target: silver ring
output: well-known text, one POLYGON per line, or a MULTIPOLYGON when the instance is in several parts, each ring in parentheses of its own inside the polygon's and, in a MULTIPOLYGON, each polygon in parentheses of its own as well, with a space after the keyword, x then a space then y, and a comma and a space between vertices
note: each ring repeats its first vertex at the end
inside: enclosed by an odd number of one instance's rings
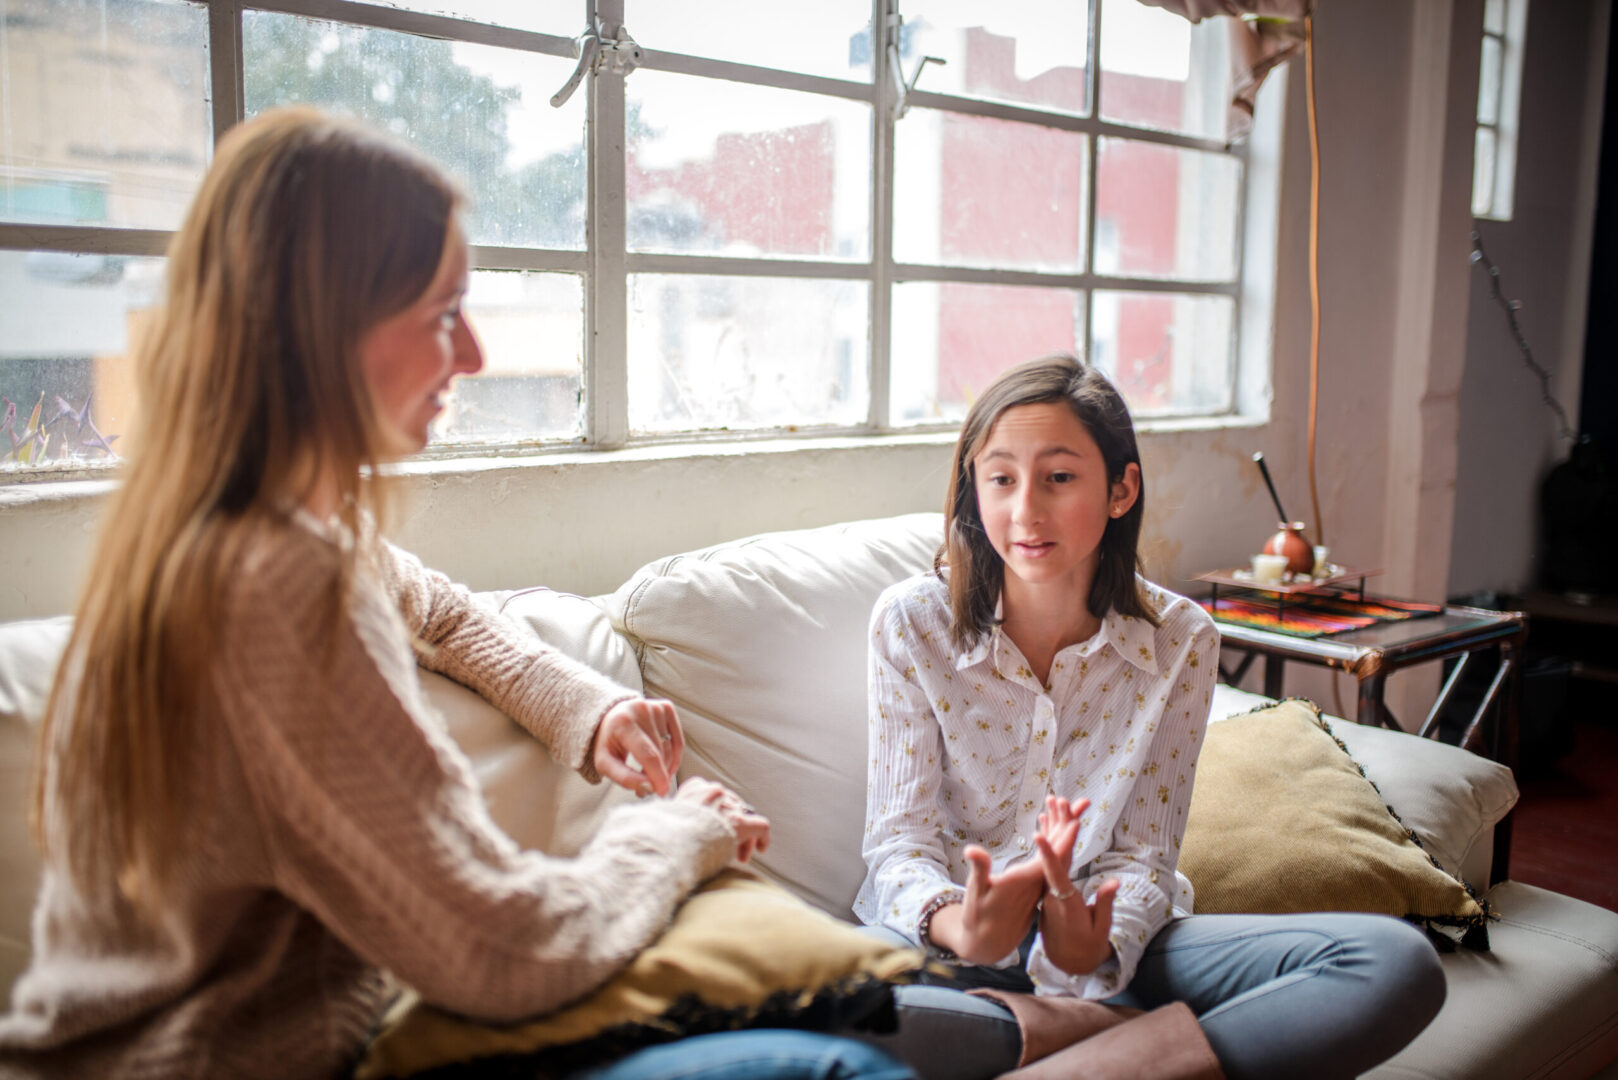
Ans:
POLYGON ((1059 901, 1065 901, 1073 898, 1080 893, 1076 888, 1064 893, 1051 893, 1052 897, 1059 901))
POLYGON ((657 737, 659 742, 666 743, 672 743, 672 736, 666 732, 664 733, 659 733, 657 737))

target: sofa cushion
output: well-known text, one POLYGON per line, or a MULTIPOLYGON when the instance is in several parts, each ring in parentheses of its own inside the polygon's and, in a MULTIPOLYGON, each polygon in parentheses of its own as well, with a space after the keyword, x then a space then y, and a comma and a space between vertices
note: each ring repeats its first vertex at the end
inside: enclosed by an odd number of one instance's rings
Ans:
POLYGON ((772 846, 756 859, 760 869, 835 916, 852 919, 851 904, 865 873, 861 854, 866 788, 866 633, 875 600, 884 587, 929 568, 942 535, 942 514, 913 515, 758 536, 656 561, 639 571, 608 600, 614 624, 635 642, 648 694, 669 698, 679 707, 688 745, 682 773, 710 776, 735 789, 772 820, 772 846))
POLYGON ((1485 954, 1464 949, 1440 955, 1448 986, 1445 1006, 1431 1025, 1397 1055, 1365 1075, 1374 1080, 1446 1080, 1462 1077, 1487 1077, 1493 1080, 1570 1080, 1587 1077, 1618 1056, 1618 913, 1534 886, 1508 881, 1496 886, 1487 896, 1498 920, 1490 923, 1491 950, 1485 954))
MULTIPOLYGON (((472 761, 494 821, 522 845, 557 855, 574 855, 595 832, 610 808, 635 796, 613 783, 592 784, 559 763, 520 727, 473 692, 449 680, 422 671, 427 694, 448 720, 451 734, 472 761)), ((589 599, 541 587, 500 596, 499 611, 531 630, 542 641, 636 692, 644 690, 636 658, 628 643, 615 632, 603 608, 589 599)))
POLYGON ((1416 917, 1441 925, 1482 926, 1483 910, 1460 884, 1434 864, 1337 742, 1313 705, 1295 699, 1211 725, 1200 754, 1179 866, 1194 885, 1196 911, 1208 913, 1279 912, 1346 910, 1416 917))
POLYGON ((821 1020, 857 1024, 863 1017, 883 1012, 889 1000, 886 982, 920 968, 924 955, 834 920, 778 887, 744 871, 730 870, 697 890, 677 911, 670 927, 603 987, 570 1007, 526 1023, 485 1025, 423 1004, 411 993, 393 1007, 356 1074, 357 1080, 402 1076, 453 1063, 500 1057, 479 1075, 530 1075, 565 1069, 562 1061, 588 1061, 675 1037, 761 1024, 789 1024, 811 1008, 821 1020), (521 1057, 563 1046, 543 1059, 545 1067, 518 1068, 521 1057))
POLYGON ((31 791, 31 769, 39 720, 44 710, 58 658, 71 630, 71 619, 64 617, 0 624, 0 790, 7 802, 0 810, 0 1005, 9 1000, 9 988, 26 966, 29 957, 30 917, 40 878, 41 859, 30 832, 28 801, 31 791))
MULTIPOLYGON (((1494 828, 1517 802, 1518 788, 1508 767, 1452 745, 1381 727, 1366 726, 1333 717, 1329 719, 1333 731, 1400 819, 1420 837, 1423 845, 1448 873, 1482 890, 1490 880, 1494 828)), ((1272 704, 1270 699, 1221 684, 1215 690, 1211 721, 1272 704)))

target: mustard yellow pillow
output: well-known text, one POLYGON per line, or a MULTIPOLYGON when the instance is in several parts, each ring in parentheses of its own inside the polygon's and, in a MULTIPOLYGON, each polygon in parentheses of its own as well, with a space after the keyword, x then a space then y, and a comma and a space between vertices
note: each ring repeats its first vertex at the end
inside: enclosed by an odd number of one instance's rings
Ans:
POLYGON ((522 1074, 545 1073, 548 1060, 533 1055, 603 1056, 685 1035, 771 1023, 788 1025, 811 1009, 849 1024, 890 1005, 889 985, 920 969, 925 959, 920 951, 892 945, 837 920, 749 872, 731 870, 706 883, 679 908, 669 928, 625 969, 592 995, 559 1012, 514 1025, 484 1024, 428 1006, 408 992, 389 1012, 355 1074, 357 1080, 399 1077, 475 1059, 527 1058, 522 1074))
POLYGON ((1312 702, 1292 700, 1210 724, 1199 759, 1179 865, 1195 888, 1194 905, 1198 913, 1279 913, 1321 911, 1357 911, 1401 916, 1425 925, 1462 927, 1467 944, 1486 949, 1486 908, 1463 883, 1445 873, 1398 818, 1331 731, 1312 702))

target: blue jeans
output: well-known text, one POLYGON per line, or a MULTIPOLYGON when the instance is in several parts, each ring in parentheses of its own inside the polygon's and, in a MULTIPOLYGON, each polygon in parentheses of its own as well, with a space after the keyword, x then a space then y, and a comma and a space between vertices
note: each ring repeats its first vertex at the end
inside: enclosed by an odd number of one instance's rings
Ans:
MULTIPOLYGON (((1444 1002, 1446 982, 1435 951, 1419 929, 1388 916, 1339 913, 1292 915, 1204 915, 1172 921, 1148 945, 1130 985, 1108 1003, 1148 1010, 1179 1000, 1193 1009, 1229 1080, 1354 1077, 1395 1054, 1425 1028, 1444 1002)), ((1021 1039, 1007 1009, 946 986, 899 987, 899 1032, 888 1036, 858 1036, 906 1061, 931 1080, 981 1080, 1016 1066, 1021 1039)), ((957 969, 956 987, 986 986, 1028 992, 1033 986, 1020 967, 1001 969, 966 966, 957 969)))
POLYGON ((701 1035, 641 1050, 612 1063, 572 1074, 568 1080, 918 1080, 915 1073, 882 1051, 849 1039, 806 1031, 761 1029, 701 1035))

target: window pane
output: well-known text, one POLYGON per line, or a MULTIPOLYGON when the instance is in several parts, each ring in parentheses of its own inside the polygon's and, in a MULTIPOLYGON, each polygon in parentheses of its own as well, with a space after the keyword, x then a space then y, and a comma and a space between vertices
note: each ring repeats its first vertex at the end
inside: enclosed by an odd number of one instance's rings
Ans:
POLYGON ((0 397, 0 469, 56 462, 108 460, 121 447, 116 441, 129 430, 133 412, 131 347, 147 326, 162 289, 163 259, 46 252, 0 251, 0 397))
POLYGON ((1098 163, 1095 273, 1139 277, 1229 281, 1235 278, 1240 184, 1240 161, 1229 155, 1176 148, 1134 140, 1102 138, 1098 163))
POLYGON ((1225 138, 1230 89, 1228 26, 1224 18, 1207 18, 1194 26, 1184 18, 1134 0, 1102 0, 1100 106, 1102 118, 1142 127, 1212 138, 1225 138))
POLYGON ((466 315, 483 345, 486 365, 481 373, 456 379, 450 402, 434 427, 434 443, 576 438, 583 434, 583 281, 574 274, 504 271, 473 271, 465 304, 466 315))
POLYGON ((308 102, 354 115, 408 139, 460 177, 472 196, 467 225, 472 243, 581 249, 584 244, 584 94, 577 94, 561 109, 552 109, 547 99, 570 75, 574 62, 555 57, 448 41, 251 10, 243 14, 246 108, 250 114, 283 102, 308 102))
POLYGON ((406 10, 453 16, 490 24, 569 37, 577 36, 585 27, 586 19, 583 0, 391 0, 358 0, 363 3, 369 3, 406 10))
POLYGON ((0 8, 0 100, 5 138, 0 139, 0 219, 17 222, 106 225, 164 229, 177 226, 209 160, 211 133, 207 14, 202 5, 165 0, 12 0, 0 8))
POLYGON ((866 283, 776 278, 641 274, 629 278, 629 426, 636 433, 864 424, 868 410, 869 287, 866 283))
POLYGON ((1477 112, 1478 123, 1493 124, 1499 123, 1499 114, 1503 52, 1501 40, 1490 36, 1484 36, 1482 46, 1477 112))
POLYGON ((812 257, 864 260, 870 253, 871 106, 830 97, 652 71, 639 71, 627 82, 626 183, 628 247, 636 252, 715 253, 751 256, 812 257))
POLYGON ((1493 210, 1496 149, 1496 132, 1489 128, 1478 128, 1476 134, 1474 169, 1474 190, 1472 200, 1472 211, 1475 216, 1490 216, 1493 210))
POLYGON ((1484 27, 1486 31, 1499 34, 1505 34, 1505 16, 1506 0, 1485 0, 1484 27))
POLYGON ((1078 352, 1082 328, 1084 293, 1075 290, 952 283, 909 282, 896 285, 893 290, 891 363, 891 424, 898 425, 963 419, 971 402, 1000 372, 1017 363, 1059 351, 1078 352))
POLYGON ((819 0, 814 4, 760 3, 756 0, 702 0, 701 5, 670 4, 667 0, 625 0, 625 24, 637 41, 647 48, 828 77, 865 81, 871 80, 871 5, 868 0, 819 0))
POLYGON ((1230 297, 1163 293, 1132 293, 1098 290, 1094 297, 1091 356, 1124 395, 1136 417, 1169 412, 1216 412, 1228 409, 1232 403, 1234 302, 1230 297))
POLYGON ((897 127, 895 150, 894 251, 897 261, 924 264, 1077 272, 1083 261, 1087 136, 1034 125, 916 108, 897 127))
POLYGON ((908 83, 924 55, 946 60, 945 67, 928 64, 916 83, 917 89, 1081 113, 1087 112, 1086 85, 1089 26, 1088 3, 1069 0, 1044 0, 1015 4, 986 4, 979 0, 903 0, 900 7, 905 18, 901 31, 901 67, 908 83))

